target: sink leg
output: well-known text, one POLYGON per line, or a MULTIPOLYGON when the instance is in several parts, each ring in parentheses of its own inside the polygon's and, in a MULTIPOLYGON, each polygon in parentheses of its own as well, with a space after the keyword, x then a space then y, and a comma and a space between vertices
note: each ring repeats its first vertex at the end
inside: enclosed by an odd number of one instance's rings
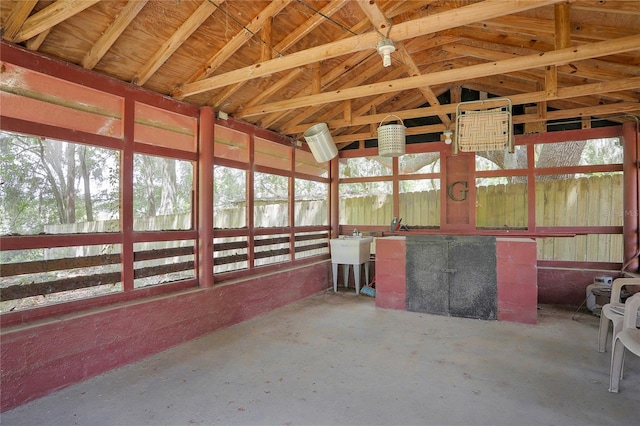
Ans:
POLYGON ((342 265, 343 269, 343 279, 345 289, 347 286, 348 288, 349 270, 349 264, 344 264, 342 265))
POLYGON ((370 277, 370 273, 369 268, 370 270, 370 261, 366 261, 365 264, 365 276, 366 280, 365 285, 369 285, 370 281, 369 279, 370 277))
POLYGON ((354 277, 355 281, 356 295, 359 295, 360 289, 361 268, 361 264, 355 264, 353 265, 354 271, 354 277))
POLYGON ((332 263, 333 281, 333 286, 334 292, 337 292, 338 270, 338 264, 336 263, 332 263))

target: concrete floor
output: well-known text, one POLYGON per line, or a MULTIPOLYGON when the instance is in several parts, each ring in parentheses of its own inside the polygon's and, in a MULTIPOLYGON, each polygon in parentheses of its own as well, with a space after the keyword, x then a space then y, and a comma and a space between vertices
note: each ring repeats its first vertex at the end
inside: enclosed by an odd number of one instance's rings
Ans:
POLYGON ((374 299, 343 292, 327 291, 263 316, 217 332, 76 385, 3 413, 0 419, 2 426, 19 425, 348 425, 640 425, 640 358, 628 355, 620 394, 608 393, 609 354, 597 353, 598 318, 587 313, 572 321, 574 311, 541 305, 538 325, 462 319, 375 308, 374 299))

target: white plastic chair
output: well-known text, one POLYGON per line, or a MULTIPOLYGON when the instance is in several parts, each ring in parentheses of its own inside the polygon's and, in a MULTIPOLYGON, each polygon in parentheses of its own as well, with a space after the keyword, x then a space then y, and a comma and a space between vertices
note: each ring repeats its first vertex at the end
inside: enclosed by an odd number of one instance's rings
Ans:
POLYGON ((623 366, 625 349, 640 357, 640 330, 636 328, 636 324, 639 308, 640 310, 640 292, 627 299, 625 306, 625 311, 622 328, 613 338, 610 376, 610 383, 609 392, 619 393, 619 386, 623 371, 623 366))
POLYGON ((615 337, 622 327, 623 319, 623 315, 625 304, 621 302, 621 290, 623 286, 629 286, 636 285, 640 286, 640 278, 618 278, 613 281, 610 302, 604 305, 601 310, 598 341, 598 352, 606 352, 606 347, 610 320, 613 325, 612 342, 615 337))

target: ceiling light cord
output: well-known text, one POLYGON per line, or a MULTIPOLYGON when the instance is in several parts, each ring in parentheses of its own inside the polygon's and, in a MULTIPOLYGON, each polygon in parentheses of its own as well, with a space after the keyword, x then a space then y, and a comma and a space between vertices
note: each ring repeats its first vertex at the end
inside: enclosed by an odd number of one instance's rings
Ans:
MULTIPOLYGON (((211 4, 226 15, 226 16, 230 18, 240 26, 247 32, 258 39, 261 43, 267 46, 271 50, 276 52, 278 56, 283 57, 283 53, 279 51, 269 44, 257 34, 253 32, 249 29, 243 24, 239 21, 231 14, 225 10, 220 7, 210 0, 207 1, 211 4)), ((229 2, 225 2, 226 5, 229 2)))
POLYGON ((333 23, 353 35, 358 35, 358 34, 354 32, 349 28, 348 28, 339 22, 338 22, 329 16, 324 14, 320 11, 312 7, 301 0, 295 0, 299 3, 315 13, 318 14, 327 20, 333 23))

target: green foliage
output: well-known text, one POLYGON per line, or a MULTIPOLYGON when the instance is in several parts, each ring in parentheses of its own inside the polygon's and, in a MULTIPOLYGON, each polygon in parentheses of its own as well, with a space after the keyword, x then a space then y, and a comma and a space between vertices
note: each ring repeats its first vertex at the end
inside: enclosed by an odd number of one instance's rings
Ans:
POLYGON ((94 210, 100 219, 117 218, 119 209, 119 157, 116 151, 7 132, 0 132, 0 177, 2 185, 2 191, 0 195, 2 218, 0 224, 0 233, 4 235, 11 234, 37 234, 45 231, 45 225, 85 221, 88 208, 94 210), (87 177, 83 176, 78 166, 83 159, 87 167, 87 177), (89 197, 85 198, 85 187, 90 192, 89 197), (73 195, 69 198, 68 193, 73 188, 73 195), (83 185, 85 177, 88 181, 87 185, 83 185))

